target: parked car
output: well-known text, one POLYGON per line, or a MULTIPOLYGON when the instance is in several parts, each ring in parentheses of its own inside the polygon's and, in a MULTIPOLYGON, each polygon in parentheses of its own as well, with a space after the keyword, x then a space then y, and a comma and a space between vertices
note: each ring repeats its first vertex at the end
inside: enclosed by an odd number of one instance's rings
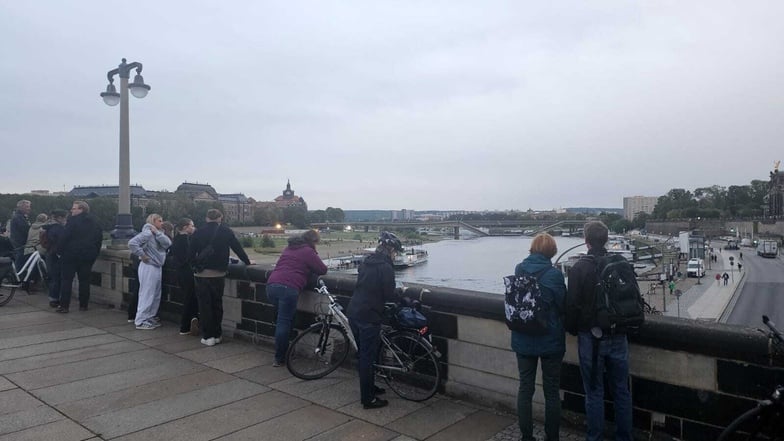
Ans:
POLYGON ((705 272, 704 259, 693 258, 688 261, 687 266, 687 277, 696 277, 700 278, 704 276, 705 272))

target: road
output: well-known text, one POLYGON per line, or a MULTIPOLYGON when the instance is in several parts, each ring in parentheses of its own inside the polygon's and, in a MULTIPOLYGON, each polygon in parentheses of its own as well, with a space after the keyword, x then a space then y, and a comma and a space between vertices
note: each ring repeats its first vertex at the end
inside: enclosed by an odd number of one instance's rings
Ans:
MULTIPOLYGON (((757 256, 754 248, 741 248, 745 258, 741 261, 743 265, 743 271, 747 273, 742 289, 737 296, 737 301, 726 323, 742 325, 752 327, 758 327, 762 325, 761 318, 763 314, 767 315, 774 321, 778 323, 784 323, 784 262, 780 256, 772 259, 757 256)), ((738 251, 733 253, 738 256, 738 251)))

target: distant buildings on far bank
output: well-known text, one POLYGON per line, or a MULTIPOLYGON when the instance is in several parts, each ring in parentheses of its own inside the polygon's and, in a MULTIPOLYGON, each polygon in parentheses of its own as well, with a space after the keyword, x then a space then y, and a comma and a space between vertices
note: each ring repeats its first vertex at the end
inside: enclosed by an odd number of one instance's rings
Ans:
POLYGON ((623 197, 623 214, 625 219, 632 221, 640 213, 652 214, 655 207, 658 201, 658 197, 638 196, 623 197))
MULTIPOLYGON (((286 189, 272 201, 257 201, 240 193, 231 193, 227 194, 219 193, 209 184, 182 182, 174 192, 147 190, 138 184, 130 186, 131 205, 146 209, 151 202, 159 202, 184 198, 194 203, 199 202, 218 202, 223 205, 225 221, 236 224, 252 224, 254 220, 254 210, 272 207, 277 208, 284 208, 294 206, 303 208, 307 211, 307 206, 303 198, 294 194, 290 182, 287 182, 286 189)), ((76 186, 69 192, 61 194, 80 199, 89 199, 99 197, 119 198, 119 186, 76 186)), ((41 190, 30 193, 35 194, 49 194, 41 190)))

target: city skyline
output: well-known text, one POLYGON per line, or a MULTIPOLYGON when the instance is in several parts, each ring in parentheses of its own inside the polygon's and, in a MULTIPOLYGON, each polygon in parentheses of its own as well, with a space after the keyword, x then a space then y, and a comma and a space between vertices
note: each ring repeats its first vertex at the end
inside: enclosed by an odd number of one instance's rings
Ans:
POLYGON ((778 22, 784 3, 715 1, 710 3, 634 2, 619 4, 587 3, 418 2, 390 3, 349 1, 338 5, 315 2, 237 2, 226 6, 203 1, 139 2, 134 7, 146 12, 129 28, 118 24, 117 12, 96 0, 84 0, 78 8, 50 0, 3 3, 0 7, 0 37, 9 43, 0 70, 6 104, 0 111, 0 141, 12 166, 6 167, 0 193, 69 189, 76 185, 118 185, 119 111, 105 105, 97 94, 106 89, 106 73, 124 58, 144 63, 144 80, 152 88, 145 99, 130 98, 130 181, 165 190, 186 175, 228 191, 256 195, 277 194, 281 178, 290 178, 311 207, 498 210, 578 206, 620 207, 625 195, 663 195, 672 188, 741 185, 766 177, 780 155, 784 57, 778 46, 784 31, 778 22))

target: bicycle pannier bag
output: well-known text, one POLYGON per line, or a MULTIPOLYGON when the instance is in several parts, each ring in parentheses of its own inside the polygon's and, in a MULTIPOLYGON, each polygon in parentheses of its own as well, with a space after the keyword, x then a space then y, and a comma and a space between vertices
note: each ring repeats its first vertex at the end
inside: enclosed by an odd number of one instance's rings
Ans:
POLYGON ((408 328, 421 328, 428 325, 427 318, 419 311, 412 307, 403 306, 396 311, 396 318, 397 322, 401 327, 408 328))
POLYGON ((510 275, 503 278, 505 286, 505 321, 509 329, 532 335, 542 335, 548 332, 548 321, 550 313, 550 305, 543 297, 538 278, 552 267, 547 267, 534 274, 525 273, 519 276, 510 275))

